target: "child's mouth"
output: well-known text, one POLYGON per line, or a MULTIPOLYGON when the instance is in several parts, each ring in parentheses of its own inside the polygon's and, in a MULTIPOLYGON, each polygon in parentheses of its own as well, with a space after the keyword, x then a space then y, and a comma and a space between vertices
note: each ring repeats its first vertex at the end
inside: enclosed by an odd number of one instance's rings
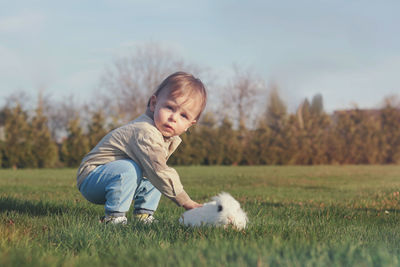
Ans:
POLYGON ((172 127, 169 125, 164 125, 165 129, 170 131, 174 131, 173 127, 172 127))

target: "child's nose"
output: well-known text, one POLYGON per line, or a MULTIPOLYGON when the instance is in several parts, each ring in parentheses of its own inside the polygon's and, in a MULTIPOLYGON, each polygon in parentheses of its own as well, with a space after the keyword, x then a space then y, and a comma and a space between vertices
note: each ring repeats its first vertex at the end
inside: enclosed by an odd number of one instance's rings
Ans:
POLYGON ((176 116, 177 116, 175 112, 174 112, 172 113, 171 113, 169 118, 170 120, 171 121, 176 122, 176 116))

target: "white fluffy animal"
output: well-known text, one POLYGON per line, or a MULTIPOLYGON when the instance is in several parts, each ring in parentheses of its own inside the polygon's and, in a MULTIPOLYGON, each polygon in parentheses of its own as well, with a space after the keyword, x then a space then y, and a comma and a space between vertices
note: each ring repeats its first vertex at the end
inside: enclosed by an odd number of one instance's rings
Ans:
POLYGON ((211 202, 206 203, 201 207, 189 210, 183 213, 178 221, 184 225, 195 226, 210 225, 217 226, 221 226, 226 227, 230 225, 235 228, 239 230, 245 228, 248 221, 247 215, 241 208, 239 202, 232 197, 229 193, 222 192, 218 195, 213 197, 211 202))

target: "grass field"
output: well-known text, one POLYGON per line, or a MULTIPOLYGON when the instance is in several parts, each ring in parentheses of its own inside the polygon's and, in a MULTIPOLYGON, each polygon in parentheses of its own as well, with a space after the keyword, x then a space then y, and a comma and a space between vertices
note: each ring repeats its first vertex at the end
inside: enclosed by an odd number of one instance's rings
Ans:
POLYGON ((88 203, 77 190, 75 184, 75 169, 49 170, 0 170, 0 266, 100 266, 245 266, 400 266, 400 166, 303 166, 283 167, 267 166, 260 167, 177 167, 187 192, 196 200, 203 202, 209 201, 210 197, 222 191, 229 192, 240 201, 250 220, 248 228, 243 231, 205 227, 201 228, 190 228, 179 225, 177 221, 183 209, 177 207, 170 201, 163 197, 156 215, 160 223, 149 225, 144 225, 131 220, 126 227, 98 224, 98 218, 103 215, 103 207, 88 203))

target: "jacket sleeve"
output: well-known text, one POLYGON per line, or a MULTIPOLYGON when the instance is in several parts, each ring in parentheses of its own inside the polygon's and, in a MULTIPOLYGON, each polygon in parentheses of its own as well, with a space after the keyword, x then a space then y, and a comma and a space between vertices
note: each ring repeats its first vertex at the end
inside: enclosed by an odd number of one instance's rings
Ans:
POLYGON ((162 135, 156 131, 156 128, 153 133, 151 129, 150 132, 139 130, 131 137, 136 140, 130 140, 129 145, 131 151, 136 157, 143 169, 144 174, 146 174, 146 178, 163 194, 178 205, 181 206, 191 199, 190 198, 183 188, 178 174, 175 169, 174 169, 166 165, 167 157, 166 152, 162 145, 164 141, 162 135))

